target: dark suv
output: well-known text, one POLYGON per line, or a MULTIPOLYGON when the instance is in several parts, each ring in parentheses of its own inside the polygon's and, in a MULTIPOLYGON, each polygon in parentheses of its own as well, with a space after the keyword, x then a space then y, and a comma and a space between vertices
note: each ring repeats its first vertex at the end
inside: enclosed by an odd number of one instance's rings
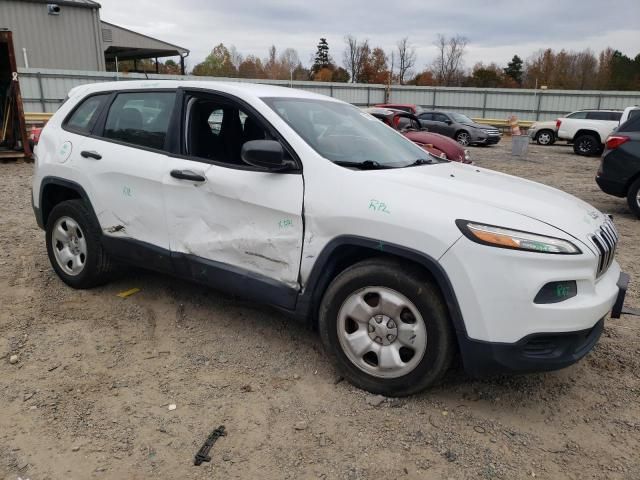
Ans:
POLYGON ((476 123, 468 117, 459 113, 436 111, 421 112, 417 114, 422 124, 432 132, 439 133, 454 139, 463 146, 474 145, 489 145, 496 144, 501 140, 501 135, 498 129, 492 126, 484 125, 476 123))
POLYGON ((640 115, 631 118, 616 129, 607 139, 605 143, 605 149, 602 156, 601 164, 596 177, 596 181, 604 193, 620 197, 626 197, 630 208, 635 215, 640 219, 640 115))

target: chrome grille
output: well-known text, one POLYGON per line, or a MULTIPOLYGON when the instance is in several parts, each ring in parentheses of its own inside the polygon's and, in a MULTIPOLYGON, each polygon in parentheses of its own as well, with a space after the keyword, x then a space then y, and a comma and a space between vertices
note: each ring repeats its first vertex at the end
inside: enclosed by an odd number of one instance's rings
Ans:
POLYGON ((599 254, 598 258, 597 277, 599 277, 607 271, 614 259, 615 251, 619 236, 613 223, 609 218, 606 221, 595 234, 590 237, 596 247, 599 254))

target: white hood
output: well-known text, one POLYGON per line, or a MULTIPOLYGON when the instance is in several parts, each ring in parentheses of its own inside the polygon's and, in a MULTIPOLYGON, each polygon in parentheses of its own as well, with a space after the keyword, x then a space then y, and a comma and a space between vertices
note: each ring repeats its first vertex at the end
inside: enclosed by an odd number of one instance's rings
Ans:
POLYGON ((605 220, 605 216, 591 205, 571 195, 554 188, 517 177, 478 167, 449 162, 441 164, 379 171, 389 180, 409 186, 469 201, 475 204, 483 204, 529 217, 559 229, 583 242, 600 227, 605 220))

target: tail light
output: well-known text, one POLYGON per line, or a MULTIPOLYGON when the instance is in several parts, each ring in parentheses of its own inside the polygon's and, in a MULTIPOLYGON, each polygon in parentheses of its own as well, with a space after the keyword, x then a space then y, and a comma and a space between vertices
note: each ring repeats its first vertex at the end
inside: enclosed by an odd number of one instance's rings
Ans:
POLYGON ((557 119, 556 122, 556 128, 559 129, 561 125, 562 121, 559 119, 557 119))
POLYGON ((607 149, 615 149, 630 140, 630 137, 626 136, 617 135, 613 135, 608 137, 605 143, 607 149))

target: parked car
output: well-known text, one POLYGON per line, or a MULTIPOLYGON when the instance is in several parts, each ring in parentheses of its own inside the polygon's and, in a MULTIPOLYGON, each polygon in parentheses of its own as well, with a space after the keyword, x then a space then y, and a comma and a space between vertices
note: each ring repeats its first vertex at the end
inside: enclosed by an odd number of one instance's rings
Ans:
POLYGON ((556 124, 558 132, 558 138, 573 144, 574 152, 579 155, 588 156, 598 155, 602 152, 605 140, 618 125, 622 115, 622 111, 610 110, 581 110, 569 114, 564 117, 557 119, 556 124))
POLYGON ((399 131, 405 136, 415 143, 436 156, 443 156, 447 159, 464 163, 472 163, 470 156, 469 151, 463 148, 456 142, 449 138, 439 134, 430 132, 424 127, 420 123, 416 116, 403 111, 379 108, 372 108, 364 110, 368 113, 379 119, 389 126, 399 131))
POLYGON ((383 108, 399 110, 404 111, 416 115, 424 110, 422 107, 415 104, 396 104, 391 103, 387 104, 382 104, 374 105, 375 108, 383 108))
POLYGON ((463 146, 474 145, 491 145, 499 143, 501 136, 500 131, 495 127, 486 125, 478 124, 468 117, 458 113, 438 111, 429 111, 418 114, 421 123, 431 131, 454 139, 463 146))
POLYGON ((36 148, 32 199, 37 223, 43 230, 50 264, 62 281, 74 288, 89 288, 109 281, 118 262, 130 263, 190 280, 274 306, 316 328, 342 375, 359 388, 386 395, 408 395, 432 385, 446 373, 458 352, 467 371, 474 375, 559 369, 580 360, 598 342, 608 311, 619 317, 627 280, 614 258, 617 234, 611 219, 583 201, 553 188, 493 171, 428 156, 423 149, 354 106, 329 97, 282 87, 231 82, 177 81, 148 82, 143 80, 77 86, 45 127, 36 148), (220 129, 212 129, 210 117, 220 117, 220 129))
POLYGON ((627 121, 635 116, 640 115, 640 106, 635 106, 627 107, 623 112, 620 119, 620 125, 621 125, 627 121))
POLYGON ((528 130, 528 134, 531 139, 540 145, 553 145, 557 138, 557 134, 556 121, 535 121, 528 130))
POLYGON ((596 176, 596 180, 602 191, 608 194, 619 197, 625 197, 632 212, 640 219, 640 115, 635 115, 625 122, 613 133, 606 140, 600 167, 596 176))

